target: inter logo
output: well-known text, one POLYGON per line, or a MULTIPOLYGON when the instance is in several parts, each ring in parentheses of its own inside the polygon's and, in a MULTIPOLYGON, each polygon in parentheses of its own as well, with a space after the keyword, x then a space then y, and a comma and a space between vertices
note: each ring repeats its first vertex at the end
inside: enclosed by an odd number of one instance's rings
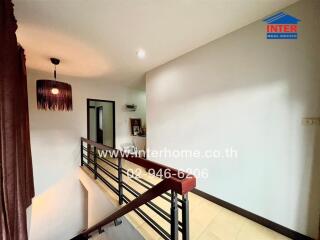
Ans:
POLYGON ((283 12, 274 15, 263 20, 263 21, 267 23, 267 25, 266 32, 267 30, 266 37, 268 39, 297 39, 298 37, 298 24, 301 20, 298 19, 283 12))

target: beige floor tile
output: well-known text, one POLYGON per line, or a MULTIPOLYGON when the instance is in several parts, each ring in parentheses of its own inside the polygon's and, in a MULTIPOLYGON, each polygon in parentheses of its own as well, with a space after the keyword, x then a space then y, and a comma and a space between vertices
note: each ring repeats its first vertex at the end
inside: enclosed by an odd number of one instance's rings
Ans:
POLYGON ((275 240, 290 240, 290 238, 284 236, 278 233, 275 233, 275 240))
POLYGON ((271 230, 262 226, 251 221, 247 221, 243 227, 240 231, 236 239, 239 240, 258 240, 256 239, 263 240, 275 240, 276 238, 276 233, 271 230))
MULTIPOLYGON (((289 239, 250 220, 239 215, 211 202, 199 196, 189 192, 190 230, 190 239, 193 240, 287 240, 289 239)), ((155 240, 162 239, 159 234, 155 231, 134 212, 131 212, 125 216, 140 233, 148 240, 155 240)), ((168 232, 170 232, 170 225, 156 213, 145 205, 140 208, 148 214, 148 215, 168 232)), ((97 183, 109 196, 117 207, 118 205, 118 197, 105 184, 98 180, 97 183)), ((123 180, 141 194, 147 190, 147 189, 126 177, 123 177, 123 180)), ((159 197, 151 201, 153 202, 170 213, 170 203, 159 197)), ((143 175, 144 179, 154 184, 156 184, 162 180, 158 178, 150 175, 143 175)), ((123 161, 123 165, 126 169, 131 168, 132 170, 140 167, 127 161, 123 161)), ((99 161, 100 164, 117 177, 117 171, 103 162, 99 161)), ((107 178, 110 183, 117 188, 119 188, 117 184, 104 174, 101 171, 100 174, 107 178)), ((127 191, 124 192, 132 201, 135 197, 127 191)), ((88 174, 92 177, 93 175, 90 171, 85 169, 88 174)), ((181 222, 181 210, 179 210, 179 219, 181 222)), ((112 162, 117 163, 116 159, 110 159, 112 162)), ((180 234, 178 239, 182 239, 181 234, 180 234)))
POLYGON ((244 219, 240 216, 230 211, 226 210, 223 209, 212 221, 207 227, 204 232, 209 232, 219 238, 225 240, 236 240, 239 233, 241 229, 245 223, 244 219))
POLYGON ((163 238, 155 231, 146 223, 143 224, 139 227, 137 229, 141 235, 146 239, 144 240, 159 240, 163 238))
POLYGON ((209 231, 205 231, 197 238, 195 239, 200 240, 224 240, 222 239, 217 237, 213 232, 209 231))
POLYGON ((201 198, 191 193, 189 195, 189 199, 190 221, 190 235, 191 239, 196 239, 204 232, 207 227, 215 217, 217 217, 219 214, 223 209, 223 208, 208 201, 204 199, 201 202, 201 198))

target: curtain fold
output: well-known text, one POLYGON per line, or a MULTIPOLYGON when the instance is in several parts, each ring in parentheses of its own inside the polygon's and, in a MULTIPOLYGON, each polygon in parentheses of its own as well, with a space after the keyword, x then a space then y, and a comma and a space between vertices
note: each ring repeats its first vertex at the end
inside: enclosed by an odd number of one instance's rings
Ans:
POLYGON ((27 82, 25 64, 25 57, 23 48, 17 44, 16 32, 17 26, 13 11, 13 5, 11 0, 1 0, 0 3, 0 185, 0 239, 7 240, 27 240, 26 213, 26 209, 31 203, 34 193, 32 165, 30 143, 30 139, 28 109, 27 82))

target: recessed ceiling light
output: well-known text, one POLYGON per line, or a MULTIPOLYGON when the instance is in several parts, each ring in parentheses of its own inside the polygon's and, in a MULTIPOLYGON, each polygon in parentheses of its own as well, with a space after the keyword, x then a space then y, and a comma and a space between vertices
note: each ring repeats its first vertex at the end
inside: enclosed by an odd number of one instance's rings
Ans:
POLYGON ((136 54, 138 55, 136 56, 140 59, 144 59, 146 55, 146 54, 145 50, 141 49, 139 49, 136 54))

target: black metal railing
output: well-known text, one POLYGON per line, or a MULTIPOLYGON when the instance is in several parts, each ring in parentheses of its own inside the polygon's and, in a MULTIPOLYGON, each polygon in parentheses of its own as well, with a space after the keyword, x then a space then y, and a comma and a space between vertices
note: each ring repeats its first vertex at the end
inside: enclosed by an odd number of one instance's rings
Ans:
MULTIPOLYGON (((102 150, 110 150, 119 151, 103 145, 95 143, 87 139, 81 138, 81 166, 88 168, 93 174, 94 178, 101 181, 118 196, 119 205, 127 204, 131 203, 134 199, 139 199, 144 197, 146 191, 151 192, 153 188, 157 185, 138 175, 134 174, 123 167, 124 161, 128 160, 132 162, 132 159, 127 159, 119 154, 116 158, 109 155, 105 156, 97 153, 102 150), (139 188, 132 186, 138 184, 139 188), (140 189, 146 190, 142 192, 138 191, 140 189)), ((168 208, 161 207, 156 201, 147 201, 143 206, 131 209, 157 233, 165 240, 179 240, 177 239, 189 240, 189 210, 188 191, 183 190, 179 191, 167 186, 167 190, 157 196, 168 208), (156 221, 154 215, 150 216, 145 209, 149 209, 154 214, 165 221, 156 221)), ((139 159, 139 165, 147 168, 154 165, 159 168, 163 168, 163 166, 147 160, 145 167, 143 160, 139 159)), ((189 188, 193 188, 195 184, 195 178, 189 188)), ((102 226, 93 229, 98 229, 98 232, 102 232, 102 226)), ((185 181, 182 179, 174 178, 174 181, 185 181)), ((87 230, 86 235, 89 236, 89 230, 87 230)), ((180 184, 185 185, 188 189, 188 184, 180 184)), ((159 181, 163 180, 161 177, 159 181)))

